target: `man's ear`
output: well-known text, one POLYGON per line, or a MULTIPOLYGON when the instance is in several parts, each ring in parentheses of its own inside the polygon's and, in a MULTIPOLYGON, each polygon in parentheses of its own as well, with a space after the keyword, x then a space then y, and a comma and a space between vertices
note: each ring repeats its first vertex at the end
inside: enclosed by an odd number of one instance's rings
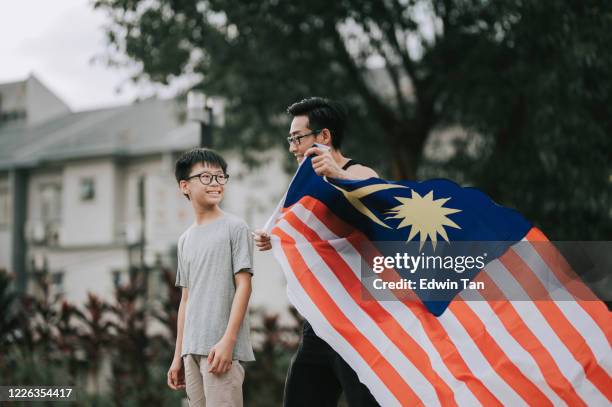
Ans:
POLYGON ((325 128, 321 130, 321 133, 320 133, 323 138, 323 144, 325 144, 331 146, 332 144, 332 136, 329 130, 330 129, 325 128))

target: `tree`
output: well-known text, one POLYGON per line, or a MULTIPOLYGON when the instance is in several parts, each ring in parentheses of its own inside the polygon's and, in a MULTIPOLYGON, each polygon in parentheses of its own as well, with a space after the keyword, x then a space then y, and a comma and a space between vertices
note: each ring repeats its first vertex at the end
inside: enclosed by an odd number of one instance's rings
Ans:
POLYGON ((611 4, 590 0, 579 2, 548 0, 500 1, 448 0, 370 0, 310 1, 168 0, 96 0, 94 5, 108 12, 111 22, 108 28, 111 63, 123 59, 137 62, 141 70, 136 78, 165 83, 180 75, 192 75, 205 92, 224 96, 228 100, 229 122, 221 142, 241 149, 245 155, 282 141, 288 123, 281 113, 288 103, 309 95, 324 95, 346 101, 352 112, 349 152, 395 178, 415 179, 420 175, 445 176, 479 186, 501 203, 517 207, 553 238, 594 239, 612 234, 609 211, 612 201, 609 179, 612 159, 610 95, 612 62, 606 50, 610 40, 611 4), (434 161, 423 152, 433 131, 457 124, 475 136, 461 139, 450 160, 434 161))
POLYGON ((494 8, 488 12, 491 27, 508 24, 512 30, 505 30, 500 44, 487 44, 480 40, 474 44, 469 55, 455 68, 456 84, 453 88, 449 111, 457 122, 481 135, 480 147, 470 153, 465 143, 453 159, 441 166, 451 178, 458 173, 503 203, 517 208, 555 240, 575 240, 606 239, 612 235, 611 209, 612 205, 612 136, 612 110, 609 102, 612 83, 612 57, 603 51, 612 37, 607 27, 612 20, 611 6, 596 2, 501 2, 507 22, 499 19, 500 12, 494 8))

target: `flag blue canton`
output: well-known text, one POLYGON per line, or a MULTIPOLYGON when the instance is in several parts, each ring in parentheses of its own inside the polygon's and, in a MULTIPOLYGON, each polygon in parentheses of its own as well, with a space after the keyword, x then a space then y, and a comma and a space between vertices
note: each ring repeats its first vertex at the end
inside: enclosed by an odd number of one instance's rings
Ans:
MULTIPOLYGON (((305 196, 310 196, 324 203, 336 216, 364 234, 379 250, 383 255, 393 256, 397 245, 388 245, 383 242, 419 242, 419 251, 426 255, 459 254, 452 251, 452 242, 476 242, 467 253, 464 249, 463 255, 474 255, 487 252, 487 263, 499 257, 514 243, 521 240, 533 226, 516 210, 499 205, 477 188, 463 187, 447 179, 434 179, 421 182, 411 181, 392 182, 376 178, 356 180, 325 179, 315 174, 309 156, 300 166, 286 195, 284 207, 289 207, 305 196)), ((462 289, 460 284, 458 289, 449 288, 435 291, 415 289, 416 293, 433 315, 441 315, 452 300, 462 289)), ((461 274, 444 274, 452 278, 473 280, 480 270, 474 270, 461 274)), ((428 271, 430 277, 442 277, 442 271, 428 271)))

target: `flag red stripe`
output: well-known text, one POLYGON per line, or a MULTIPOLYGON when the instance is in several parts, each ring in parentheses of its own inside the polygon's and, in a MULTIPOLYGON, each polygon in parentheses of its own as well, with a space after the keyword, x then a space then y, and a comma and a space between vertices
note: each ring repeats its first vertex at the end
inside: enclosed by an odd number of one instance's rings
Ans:
MULTIPOLYGON (((477 334, 484 326, 479 319, 475 320, 478 316, 467 307, 458 306, 458 310, 464 310, 465 315, 461 312, 455 314, 472 337, 480 339, 474 341, 482 353, 492 366, 499 365, 500 360, 505 360, 504 369, 496 369, 499 375, 527 402, 540 399, 544 403, 551 403, 546 396, 529 378, 525 376, 488 334, 482 340, 477 334), (471 330, 467 328, 473 325, 473 321, 477 321, 479 326, 471 330), (487 345, 493 343, 493 347, 487 345)), ((342 236, 348 233, 360 233, 340 220, 319 201, 309 197, 305 197, 299 203, 315 214, 319 220, 337 235, 342 236)), ((364 255, 364 251, 370 254, 364 257, 370 258, 374 249, 366 248, 370 243, 364 235, 360 244, 354 244, 354 247, 364 255)), ((574 390, 564 377, 560 376, 570 386, 565 390, 570 394, 565 396, 575 400, 580 400, 574 390)), ((408 307, 414 306, 414 302, 406 301, 408 307)), ((384 281, 393 281, 396 279, 387 277, 384 281)), ((551 379, 545 376, 546 381, 551 379)), ((423 311, 428 315, 427 311, 423 311)))
MULTIPOLYGON (((446 330, 436 318, 426 310, 422 303, 404 299, 402 302, 420 322, 430 341, 436 349, 452 375, 458 380, 463 381, 478 400, 485 406, 502 406, 503 404, 482 382, 470 369, 456 346, 448 337, 446 330)), ((337 236, 346 236, 350 234, 349 239, 356 250, 366 258, 378 251, 364 235, 332 214, 323 203, 309 196, 306 196, 300 199, 299 203, 311 212, 337 236)), ((395 278, 385 274, 389 271, 385 271, 384 281, 396 281, 400 278, 395 273, 395 278)))
POLYGON ((574 272, 563 256, 559 252, 540 230, 536 228, 532 228, 526 237, 528 241, 533 243, 534 248, 551 271, 567 290, 576 300, 580 307, 586 312, 605 335, 611 348, 612 346, 612 326, 609 312, 605 304, 597 298, 587 286, 580 279, 574 272))
MULTIPOLYGON (((550 388, 564 400, 568 405, 575 406, 585 406, 587 405, 577 393, 572 385, 562 373, 551 354, 534 333, 528 327, 509 301, 505 300, 487 301, 493 311, 498 317, 506 329, 512 336, 534 359, 550 388)), ((503 298, 503 294, 494 281, 488 276, 486 272, 481 272, 478 279, 483 282, 487 288, 487 292, 494 298, 503 298)))
MULTIPOLYGON (((284 217, 293 227, 304 235, 308 241, 315 242, 314 247, 353 298, 373 319, 377 316, 393 317, 375 301, 362 302, 360 297, 362 288, 361 283, 334 248, 300 220, 294 213, 289 212, 284 217)), ((541 405, 552 405, 544 393, 511 362, 506 372, 497 369, 500 374, 525 401, 531 401, 541 405)), ((463 303, 456 310, 455 314, 459 317, 460 313, 466 313, 465 321, 475 321, 468 324, 462 323, 471 336, 475 338, 474 331, 483 330, 485 324, 475 322, 480 320, 476 314, 463 303)), ((506 357, 502 350, 488 334, 485 329, 485 335, 492 346, 486 348, 485 357, 493 367, 501 359, 506 357)), ((389 338, 399 347, 403 344, 409 344, 411 348, 416 347, 420 348, 410 337, 404 338, 393 338, 394 333, 403 331, 402 327, 395 321, 391 319, 395 323, 386 330, 381 326, 389 338)), ((439 399, 448 404, 447 386, 445 382, 440 382, 445 386, 444 393, 439 391, 437 382, 442 379, 436 374, 433 379, 420 369, 430 382, 435 383, 439 399)), ((420 361, 412 359, 403 348, 402 352, 418 367, 420 361)), ((429 359, 425 353, 425 360, 421 362, 432 368, 429 359)), ((385 321, 389 318, 379 318, 385 321)), ((387 277, 384 281, 390 281, 387 277)))
POLYGON ((521 371, 499 346, 495 340, 488 332, 485 325, 474 311, 470 309, 464 301, 453 301, 448 309, 452 311, 478 347, 480 351, 494 369, 515 392, 521 396, 526 403, 541 406, 547 405, 552 406, 552 403, 540 389, 527 377, 521 371))
POLYGON ((568 350, 583 368, 586 376, 608 400, 612 401, 612 381, 607 373, 599 364, 592 362, 597 360, 586 342, 575 328, 566 318, 551 298, 545 294, 545 289, 539 280, 524 261, 511 249, 504 253, 499 259, 515 278, 530 297, 539 299, 544 296, 543 300, 533 302, 550 326, 565 345, 568 350))
POLYGON ((290 265, 292 271, 306 293, 332 326, 360 355, 396 398, 404 405, 424 404, 394 368, 375 347, 354 325, 344 314, 309 269, 299 251, 295 246, 295 240, 276 226, 271 232, 280 238, 282 248, 290 265))
POLYGON ((359 307, 364 310, 387 336, 433 386, 439 399, 443 405, 456 406, 453 391, 432 367, 429 357, 421 347, 383 307, 376 301, 363 301, 361 295, 365 289, 350 267, 329 242, 323 239, 313 230, 301 221, 293 212, 285 214, 284 219, 306 238, 324 261, 359 307))

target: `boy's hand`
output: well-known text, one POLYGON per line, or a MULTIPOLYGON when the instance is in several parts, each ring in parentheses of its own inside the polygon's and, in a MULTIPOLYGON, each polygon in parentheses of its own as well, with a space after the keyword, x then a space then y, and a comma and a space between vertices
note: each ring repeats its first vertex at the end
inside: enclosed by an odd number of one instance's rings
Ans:
POLYGON ((182 358, 174 358, 170 367, 167 374, 167 383, 170 388, 174 390, 184 389, 185 387, 184 367, 183 366, 182 358))
POLYGON ((260 251, 266 251, 271 249, 272 247, 270 239, 270 236, 262 230, 258 229, 253 233, 254 239, 255 244, 259 250, 260 251))
POLYGON ((218 343, 211 348, 207 360, 210 367, 209 372, 215 374, 223 374, 230 370, 232 363, 232 357, 235 341, 231 341, 230 339, 223 337, 218 343))

